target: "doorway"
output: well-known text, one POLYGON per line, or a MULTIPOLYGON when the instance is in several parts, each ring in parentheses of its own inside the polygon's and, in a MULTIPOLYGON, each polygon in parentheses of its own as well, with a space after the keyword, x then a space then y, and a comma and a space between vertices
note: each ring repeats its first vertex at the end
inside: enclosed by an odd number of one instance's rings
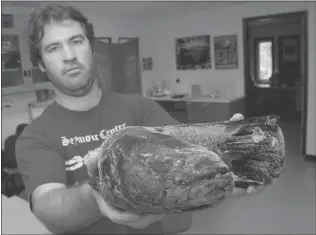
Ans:
POLYGON ((139 42, 138 38, 119 38, 119 43, 112 43, 112 40, 109 38, 97 38, 95 42, 96 73, 99 83, 103 90, 110 91, 127 94, 142 94, 141 75, 140 67, 139 46, 139 42))
POLYGON ((298 12, 294 12, 262 16, 243 19, 244 53, 245 95, 245 116, 255 116, 273 114, 279 115, 281 121, 293 123, 300 126, 301 134, 301 150, 305 155, 306 130, 307 100, 308 49, 307 36, 307 11, 302 11, 298 12))

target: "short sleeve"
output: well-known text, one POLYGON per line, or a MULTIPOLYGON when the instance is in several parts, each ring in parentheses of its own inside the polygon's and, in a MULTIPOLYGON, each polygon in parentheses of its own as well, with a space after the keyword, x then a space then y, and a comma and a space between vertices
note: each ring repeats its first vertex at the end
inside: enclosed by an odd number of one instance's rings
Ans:
POLYGON ((26 191, 29 199, 30 196, 37 187, 43 184, 50 183, 61 183, 66 184, 66 173, 65 168, 64 161, 62 157, 57 150, 52 147, 48 142, 40 133, 35 131, 28 127, 27 127, 25 131, 21 134, 17 141, 16 146, 16 154, 18 169, 21 174, 23 181, 25 185, 26 191))

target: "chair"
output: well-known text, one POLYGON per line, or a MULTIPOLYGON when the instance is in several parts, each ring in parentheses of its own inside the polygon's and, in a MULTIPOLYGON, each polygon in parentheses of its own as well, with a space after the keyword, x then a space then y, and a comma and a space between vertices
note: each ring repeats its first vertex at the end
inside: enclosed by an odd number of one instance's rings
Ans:
POLYGON ((25 186, 23 182, 21 174, 17 172, 10 174, 8 174, 3 180, 2 178, 1 188, 2 194, 6 195, 7 197, 11 197, 16 195, 20 195, 25 189, 25 186))

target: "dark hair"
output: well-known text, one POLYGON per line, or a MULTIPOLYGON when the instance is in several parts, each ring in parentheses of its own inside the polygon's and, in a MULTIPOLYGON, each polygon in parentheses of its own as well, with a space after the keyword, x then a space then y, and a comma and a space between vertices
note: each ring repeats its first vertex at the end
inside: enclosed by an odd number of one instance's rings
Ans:
POLYGON ((69 6, 64 6, 56 4, 50 4, 42 8, 34 11, 31 15, 28 27, 29 43, 30 46, 31 60, 33 63, 38 64, 41 60, 40 43, 44 35, 44 29, 45 25, 54 22, 60 22, 64 20, 70 19, 76 21, 80 23, 84 29, 87 37, 90 43, 92 49, 94 48, 94 44, 95 36, 93 26, 81 12, 73 7, 69 6))

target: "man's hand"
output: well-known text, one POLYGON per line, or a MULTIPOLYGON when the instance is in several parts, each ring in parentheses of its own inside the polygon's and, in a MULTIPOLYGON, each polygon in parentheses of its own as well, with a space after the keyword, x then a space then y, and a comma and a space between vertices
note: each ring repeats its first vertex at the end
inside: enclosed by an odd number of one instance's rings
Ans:
MULTIPOLYGON (((240 196, 251 195, 260 193, 264 190, 265 186, 263 185, 261 186, 250 186, 246 189, 240 188, 234 188, 233 192, 230 194, 233 196, 240 196)), ((244 116, 241 114, 237 113, 233 115, 233 117, 229 120, 232 121, 238 121, 244 119, 244 116)))
POLYGON ((140 229, 141 228, 145 228, 151 224, 157 221, 159 221, 163 219, 164 215, 146 215, 144 216, 118 210, 114 208, 104 201, 104 200, 98 192, 94 191, 93 192, 93 193, 99 206, 101 213, 117 224, 121 224, 140 229))
MULTIPOLYGON (((163 219, 164 215, 146 215, 144 216, 131 213, 118 210, 109 205, 102 197, 97 191, 93 190, 92 192, 95 198, 100 210, 101 214, 106 217, 113 221, 114 223, 126 225, 131 227, 141 229, 139 228, 144 228, 155 222, 159 221, 163 219)), ((98 155, 97 151, 92 154, 90 154, 89 158, 85 159, 85 163, 88 169, 88 173, 90 177, 94 177, 98 169, 97 163, 98 155)))

